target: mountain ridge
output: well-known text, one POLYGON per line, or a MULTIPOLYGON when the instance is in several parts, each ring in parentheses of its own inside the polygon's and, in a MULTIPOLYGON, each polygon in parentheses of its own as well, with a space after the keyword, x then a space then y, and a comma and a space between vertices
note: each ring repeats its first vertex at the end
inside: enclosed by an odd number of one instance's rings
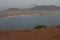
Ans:
POLYGON ((50 5, 51 6, 42 5, 40 6, 36 6, 30 9, 33 10, 60 10, 60 6, 50 5))
POLYGON ((52 13, 56 14, 54 13, 60 13, 60 7, 55 6, 51 5, 53 6, 36 6, 32 8, 23 9, 15 8, 10 8, 6 10, 0 12, 0 18, 9 16, 18 15, 25 15, 36 14, 40 14, 38 15, 44 14, 42 15, 47 14, 54 14, 52 13))
MULTIPOLYGON (((5 9, 8 10, 60 10, 60 6, 50 5, 49 6, 45 5, 37 5, 31 8, 20 9, 18 8, 11 8, 5 9)), ((5 11, 5 10, 4 10, 4 11, 5 11)))

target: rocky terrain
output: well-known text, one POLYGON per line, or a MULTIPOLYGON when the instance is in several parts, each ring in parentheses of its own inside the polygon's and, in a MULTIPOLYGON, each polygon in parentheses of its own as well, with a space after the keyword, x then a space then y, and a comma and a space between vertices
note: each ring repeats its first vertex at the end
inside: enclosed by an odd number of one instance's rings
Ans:
POLYGON ((0 30, 0 40, 60 40, 60 25, 56 25, 58 26, 51 26, 47 28, 35 29, 22 30, 0 30))
POLYGON ((37 14, 41 15, 50 14, 60 13, 60 7, 58 7, 51 5, 53 6, 36 6, 32 8, 24 9, 12 8, 5 10, 0 12, 0 18, 11 16, 16 15, 28 15, 37 14))

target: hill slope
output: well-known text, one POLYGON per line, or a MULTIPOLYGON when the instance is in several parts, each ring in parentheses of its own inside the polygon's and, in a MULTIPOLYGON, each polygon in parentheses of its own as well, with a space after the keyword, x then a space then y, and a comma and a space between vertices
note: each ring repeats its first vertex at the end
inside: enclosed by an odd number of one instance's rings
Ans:
POLYGON ((0 30, 0 40, 60 40, 60 26, 56 26, 58 27, 51 27, 47 28, 37 29, 25 30, 15 30, 13 31, 14 30, 6 31, 8 30, 3 31, 5 30, 0 30))
POLYGON ((39 6, 36 6, 30 9, 33 10, 60 10, 60 7, 52 5, 48 6, 43 5, 39 6))
POLYGON ((53 6, 36 6, 32 8, 24 9, 12 8, 5 10, 1 12, 0 13, 0 18, 11 16, 16 15, 24 15, 37 14, 54 14, 52 13, 56 14, 54 13, 60 13, 60 7, 55 6, 51 5, 53 6))

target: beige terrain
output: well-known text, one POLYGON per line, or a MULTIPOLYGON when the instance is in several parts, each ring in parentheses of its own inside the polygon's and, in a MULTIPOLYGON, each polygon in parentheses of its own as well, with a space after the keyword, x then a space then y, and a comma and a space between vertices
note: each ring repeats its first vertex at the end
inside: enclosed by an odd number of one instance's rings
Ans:
POLYGON ((36 29, 23 30, 0 30, 0 40, 60 40, 60 25, 56 26, 54 26, 46 28, 36 29))
POLYGON ((32 15, 36 14, 40 15, 51 14, 60 13, 60 10, 41 10, 37 11, 25 10, 13 9, 10 9, 0 12, 0 18, 11 16, 16 15, 32 15))

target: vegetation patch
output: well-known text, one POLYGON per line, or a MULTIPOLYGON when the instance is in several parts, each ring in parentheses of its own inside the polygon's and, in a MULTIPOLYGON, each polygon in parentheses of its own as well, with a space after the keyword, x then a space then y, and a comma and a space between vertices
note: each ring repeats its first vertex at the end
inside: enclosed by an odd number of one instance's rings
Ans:
POLYGON ((46 28, 48 27, 44 25, 38 25, 33 28, 35 29, 46 28))

